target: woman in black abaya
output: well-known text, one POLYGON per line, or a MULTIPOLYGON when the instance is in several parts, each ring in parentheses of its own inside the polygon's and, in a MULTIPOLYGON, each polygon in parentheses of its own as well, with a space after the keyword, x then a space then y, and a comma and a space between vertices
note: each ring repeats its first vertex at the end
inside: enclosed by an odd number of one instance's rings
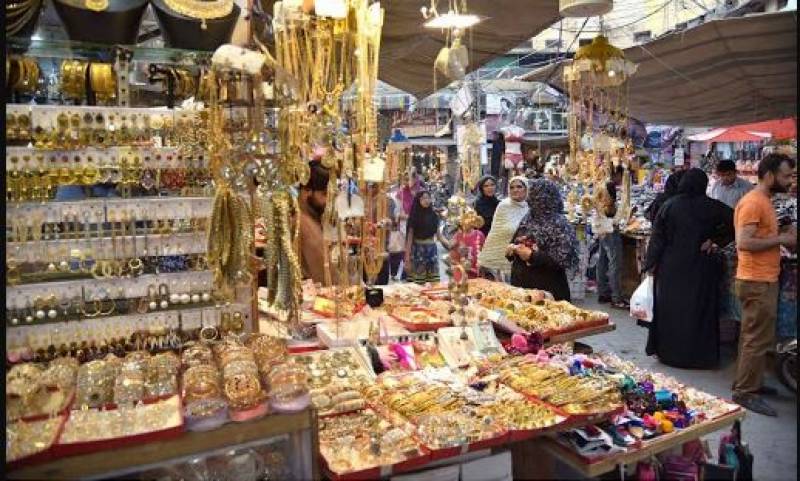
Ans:
POLYGON ((650 328, 646 351, 648 355, 657 355, 661 362, 674 367, 708 369, 716 366, 719 359, 719 336, 718 317, 720 305, 720 283, 723 270, 723 259, 718 250, 734 240, 733 210, 724 204, 705 196, 708 178, 701 169, 689 169, 682 178, 676 195, 661 206, 655 220, 644 270, 654 276, 654 315, 650 328))

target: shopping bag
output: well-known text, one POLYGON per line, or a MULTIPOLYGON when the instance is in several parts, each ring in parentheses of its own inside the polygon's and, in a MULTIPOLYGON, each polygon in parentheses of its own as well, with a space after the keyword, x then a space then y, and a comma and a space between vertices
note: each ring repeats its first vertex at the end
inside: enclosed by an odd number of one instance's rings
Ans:
POLYGON ((654 285, 653 276, 647 275, 640 285, 637 287, 630 300, 630 316, 636 319, 648 321, 652 321, 653 317, 654 291, 654 285))
POLYGON ((400 230, 394 230, 389 232, 389 236, 387 248, 387 251, 391 253, 399 253, 405 251, 405 237, 400 230))

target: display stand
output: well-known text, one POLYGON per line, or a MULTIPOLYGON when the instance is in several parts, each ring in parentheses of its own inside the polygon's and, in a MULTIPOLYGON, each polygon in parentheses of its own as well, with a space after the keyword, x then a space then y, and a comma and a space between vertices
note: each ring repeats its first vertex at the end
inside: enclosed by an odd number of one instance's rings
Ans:
POLYGON ((211 432, 188 432, 177 438, 163 441, 155 441, 114 450, 113 454, 106 451, 64 458, 6 473, 7 479, 32 480, 55 479, 67 480, 78 479, 106 479, 123 476, 190 458, 218 454, 235 449, 251 447, 264 443, 270 438, 286 435, 290 437, 293 452, 298 454, 292 466, 297 479, 319 479, 316 460, 317 444, 317 420, 315 411, 306 410, 293 414, 274 414, 256 421, 240 424, 236 423, 228 424, 211 432))
POLYGON ((652 440, 643 442, 640 448, 629 448, 628 452, 616 454, 591 460, 582 457, 552 438, 541 440, 544 451, 553 459, 563 461, 586 477, 593 478, 616 470, 619 466, 626 465, 649 459, 658 454, 680 446, 687 442, 720 430, 732 425, 745 417, 745 412, 742 408, 712 420, 703 422, 690 427, 660 436, 652 440))

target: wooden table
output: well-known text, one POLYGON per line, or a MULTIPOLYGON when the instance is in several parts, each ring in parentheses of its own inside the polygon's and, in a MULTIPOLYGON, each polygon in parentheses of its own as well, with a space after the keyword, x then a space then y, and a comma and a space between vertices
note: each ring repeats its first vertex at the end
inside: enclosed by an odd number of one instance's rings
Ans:
POLYGON ((745 410, 741 408, 715 419, 691 426, 685 429, 677 430, 672 433, 660 436, 649 441, 644 442, 640 448, 629 448, 627 452, 599 458, 594 462, 590 463, 571 449, 563 445, 551 437, 542 439, 543 449, 552 457, 563 461, 586 477, 596 477, 613 471, 620 466, 635 463, 641 461, 690 441, 720 430, 745 417, 745 410))
POLYGON ((311 434, 305 446, 293 444, 293 451, 301 449, 308 450, 310 455, 311 472, 303 475, 318 479, 316 462, 317 444, 317 430, 316 415, 313 410, 308 409, 298 413, 269 415, 259 420, 241 423, 229 423, 215 430, 206 432, 187 432, 177 438, 134 445, 113 450, 68 457, 19 469, 6 474, 7 479, 43 480, 50 479, 69 480, 91 478, 111 478, 146 470, 168 463, 184 461, 202 455, 221 454, 231 449, 259 445, 269 438, 306 430, 311 434))

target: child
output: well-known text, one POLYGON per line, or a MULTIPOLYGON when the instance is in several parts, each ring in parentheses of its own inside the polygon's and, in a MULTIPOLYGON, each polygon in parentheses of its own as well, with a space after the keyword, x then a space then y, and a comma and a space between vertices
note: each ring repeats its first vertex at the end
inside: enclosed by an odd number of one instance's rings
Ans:
POLYGON ((439 231, 440 218, 432 206, 432 198, 429 192, 421 191, 415 197, 410 212, 407 225, 407 234, 404 267, 411 281, 420 284, 439 282, 439 261, 436 240, 446 246, 446 242, 439 231))
POLYGON ((483 219, 470 209, 464 213, 459 221, 459 229, 455 236, 454 236, 450 252, 450 259, 455 264, 460 263, 464 258, 467 262, 467 270, 468 278, 476 278, 479 276, 478 257, 483 247, 485 240, 485 236, 480 229, 483 225, 483 219))

